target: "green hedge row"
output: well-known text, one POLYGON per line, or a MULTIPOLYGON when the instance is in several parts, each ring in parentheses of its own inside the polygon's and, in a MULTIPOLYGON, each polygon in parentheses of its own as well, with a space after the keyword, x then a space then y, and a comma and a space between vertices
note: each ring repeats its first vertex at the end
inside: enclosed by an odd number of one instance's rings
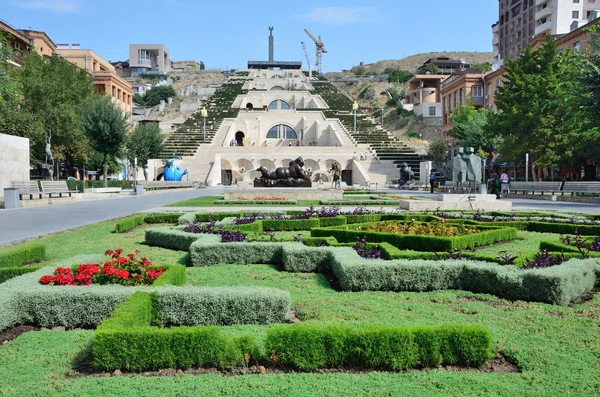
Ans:
POLYGON ((4 253, 0 253, 0 268, 5 268, 20 267, 20 266, 44 261, 46 257, 45 246, 40 244, 20 248, 4 253))
POLYGON ((200 287, 184 286, 159 289, 156 295, 156 307, 163 325, 189 326, 194 325, 226 325, 249 324, 271 324, 285 322, 287 318, 291 303, 291 297, 288 291, 273 288, 255 287, 200 287))
POLYGON ((458 249, 466 249, 493 244, 498 242, 511 240, 517 238, 517 229, 511 228, 496 228, 480 226, 483 231, 469 235, 448 237, 397 234, 376 232, 371 232, 360 230, 356 230, 357 227, 368 226, 369 224, 355 224, 347 229, 338 227, 322 228, 313 228, 311 231, 311 237, 334 237, 340 242, 344 242, 348 243, 355 242, 357 238, 361 238, 366 237, 367 241, 372 242, 381 243, 386 242, 398 248, 422 251, 446 252, 458 249))
POLYGON ((176 286, 180 286, 186 284, 186 267, 182 265, 168 265, 166 266, 153 266, 154 268, 161 267, 165 269, 163 275, 156 279, 152 285, 154 287, 170 285, 176 286))
POLYGON ((369 200, 320 200, 319 203, 320 205, 341 206, 388 206, 392 205, 394 206, 398 206, 398 201, 390 199, 371 199, 369 200))
POLYGON ((296 205, 298 204, 297 200, 215 200, 212 204, 219 205, 296 205))
POLYGON ((161 227, 157 228, 147 229, 145 232, 145 240, 146 244, 174 250, 188 251, 192 243, 203 236, 214 243, 218 243, 220 240, 219 236, 215 235, 208 235, 189 233, 177 228, 169 227, 161 227))
POLYGON ((15 277, 32 272, 39 270, 42 267, 23 267, 19 268, 0 268, 0 284, 15 277))
POLYGON ((258 220, 250 224, 240 225, 240 231, 244 233, 261 233, 269 231, 296 231, 309 230, 318 227, 323 227, 340 226, 346 224, 346 216, 337 216, 339 217, 324 218, 294 219, 272 220, 274 219, 258 220))
POLYGON ((131 230, 138 226, 144 224, 145 215, 136 215, 123 219, 115 224, 115 233, 123 233, 131 230))
POLYGON ((576 230, 582 235, 596 236, 600 235, 600 226, 593 226, 585 225, 553 223, 531 222, 527 222, 527 231, 548 233, 565 234, 574 234, 576 230))
POLYGON ((210 266, 218 264, 276 264, 281 263, 282 245, 296 244, 294 243, 273 243, 269 242, 249 243, 230 243, 224 244, 220 243, 217 235, 217 240, 207 238, 211 235, 202 235, 203 237, 198 239, 191 244, 190 249, 192 265, 197 267, 206 266, 210 266))
POLYGON ((222 333, 218 327, 210 326, 158 328, 148 326, 154 320, 153 293, 138 292, 128 300, 97 328, 92 346, 94 366, 103 370, 126 369, 135 371, 154 370, 165 368, 188 368, 194 366, 208 366, 220 368, 230 368, 244 364, 244 353, 253 358, 258 350, 251 334, 236 338, 222 333))
POLYGON ((331 266, 333 272, 339 280, 341 288, 348 291, 423 291, 453 289, 465 290, 477 293, 489 293, 505 299, 533 301, 565 305, 574 299, 590 291, 600 283, 600 260, 596 259, 581 260, 572 259, 559 266, 542 269, 520 270, 513 266, 501 266, 484 262, 449 260, 434 261, 414 260, 395 260, 387 261, 361 259, 352 248, 341 247, 334 250, 331 266))
POLYGON ((491 333, 486 329, 478 325, 469 326, 461 325, 429 327, 398 327, 376 326, 357 328, 341 325, 318 326, 309 324, 298 324, 291 326, 275 326, 268 331, 265 343, 266 350, 279 359, 282 364, 293 366, 301 370, 315 370, 321 368, 360 367, 395 371, 421 367, 435 367, 443 365, 481 366, 493 356, 491 333))
POLYGON ((172 223, 177 224, 179 219, 182 214, 180 213, 165 213, 161 214, 155 214, 145 215, 144 222, 149 224, 166 223, 172 223))

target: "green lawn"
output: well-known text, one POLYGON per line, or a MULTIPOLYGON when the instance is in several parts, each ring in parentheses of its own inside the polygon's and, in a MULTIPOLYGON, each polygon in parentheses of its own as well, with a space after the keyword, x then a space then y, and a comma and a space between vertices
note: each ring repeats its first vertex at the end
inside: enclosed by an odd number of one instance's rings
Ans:
MULTIPOLYGON (((302 321, 318 323, 336 322, 359 326, 372 324, 391 325, 435 325, 455 323, 482 325, 491 330, 496 348, 516 360, 522 373, 488 373, 473 371, 447 371, 443 369, 400 373, 375 372, 360 374, 291 373, 278 375, 225 377, 217 375, 182 375, 176 378, 139 376, 79 378, 72 364, 82 352, 89 348, 93 335, 92 330, 30 332, 0 347, 0 396, 162 396, 166 395, 299 396, 550 396, 568 395, 589 396, 600 395, 600 294, 585 302, 563 307, 538 303, 510 302, 487 295, 458 291, 440 291, 419 293, 367 292, 339 292, 332 289, 325 275, 282 272, 270 265, 221 265, 187 269, 188 283, 201 286, 248 285, 275 287, 285 289, 291 293, 293 305, 302 321)), ((143 242, 145 229, 152 226, 144 226, 124 234, 113 234, 115 220, 37 239, 31 243, 47 244, 48 265, 77 254, 98 253, 110 248, 123 248, 126 252, 138 249, 156 264, 184 262, 187 253, 146 246, 143 242)), ((496 253, 502 249, 530 251, 543 239, 555 239, 559 235, 519 232, 519 240, 481 249, 485 252, 496 253)), ((251 332, 262 336, 266 326, 225 327, 229 333, 251 332)))

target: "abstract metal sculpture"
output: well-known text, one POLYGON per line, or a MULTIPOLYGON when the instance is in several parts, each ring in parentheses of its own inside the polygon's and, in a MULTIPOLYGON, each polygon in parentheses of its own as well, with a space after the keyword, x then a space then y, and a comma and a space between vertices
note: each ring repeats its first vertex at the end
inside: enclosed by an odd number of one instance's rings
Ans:
POLYGON ((188 170, 187 168, 182 172, 179 165, 179 158, 171 158, 166 160, 165 165, 163 172, 163 179, 166 181, 181 181, 184 175, 188 174, 188 170))
POLYGON ((312 173, 303 170, 304 162, 301 156, 296 159, 290 162, 288 167, 279 167, 273 171, 261 166, 257 171, 261 172, 262 176, 254 179, 254 187, 311 187, 311 183, 310 178, 312 173))
POLYGON ((453 158, 453 179, 455 186, 458 190, 462 190, 463 186, 462 185, 467 182, 469 187, 475 189, 476 185, 482 181, 482 162, 481 158, 475 155, 473 148, 459 148, 459 154, 453 158))
POLYGON ((411 168, 410 168, 406 162, 404 162, 400 164, 399 172, 400 170, 400 180, 404 181, 405 182, 415 179, 415 175, 411 168))

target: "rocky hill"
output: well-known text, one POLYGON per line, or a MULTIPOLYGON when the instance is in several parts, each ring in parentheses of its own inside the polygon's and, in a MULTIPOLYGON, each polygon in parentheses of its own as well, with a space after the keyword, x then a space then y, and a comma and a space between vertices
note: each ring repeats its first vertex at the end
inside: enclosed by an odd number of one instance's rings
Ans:
POLYGON ((431 58, 446 57, 453 59, 466 59, 467 63, 473 64, 478 64, 486 62, 492 62, 492 52, 431 52, 429 53, 425 53, 413 55, 399 60, 384 60, 376 63, 359 66, 352 69, 354 71, 360 67, 364 68, 366 74, 382 74, 386 68, 391 68, 411 71, 413 73, 426 61, 431 58))

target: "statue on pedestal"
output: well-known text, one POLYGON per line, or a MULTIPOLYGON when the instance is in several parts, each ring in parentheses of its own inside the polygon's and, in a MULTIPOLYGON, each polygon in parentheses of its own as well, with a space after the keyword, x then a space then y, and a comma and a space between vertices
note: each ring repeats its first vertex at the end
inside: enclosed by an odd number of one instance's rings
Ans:
POLYGON ((290 162, 288 167, 279 167, 272 171, 269 170, 265 167, 258 168, 257 171, 261 172, 262 176, 254 179, 254 187, 311 187, 311 182, 310 180, 312 173, 303 170, 304 162, 301 156, 296 159, 290 162))
POLYGON ((453 180, 455 189, 462 190, 464 184, 468 182, 468 187, 475 189, 477 184, 482 182, 482 159, 474 154, 474 149, 469 147, 470 148, 459 148, 459 154, 453 158, 453 180))

